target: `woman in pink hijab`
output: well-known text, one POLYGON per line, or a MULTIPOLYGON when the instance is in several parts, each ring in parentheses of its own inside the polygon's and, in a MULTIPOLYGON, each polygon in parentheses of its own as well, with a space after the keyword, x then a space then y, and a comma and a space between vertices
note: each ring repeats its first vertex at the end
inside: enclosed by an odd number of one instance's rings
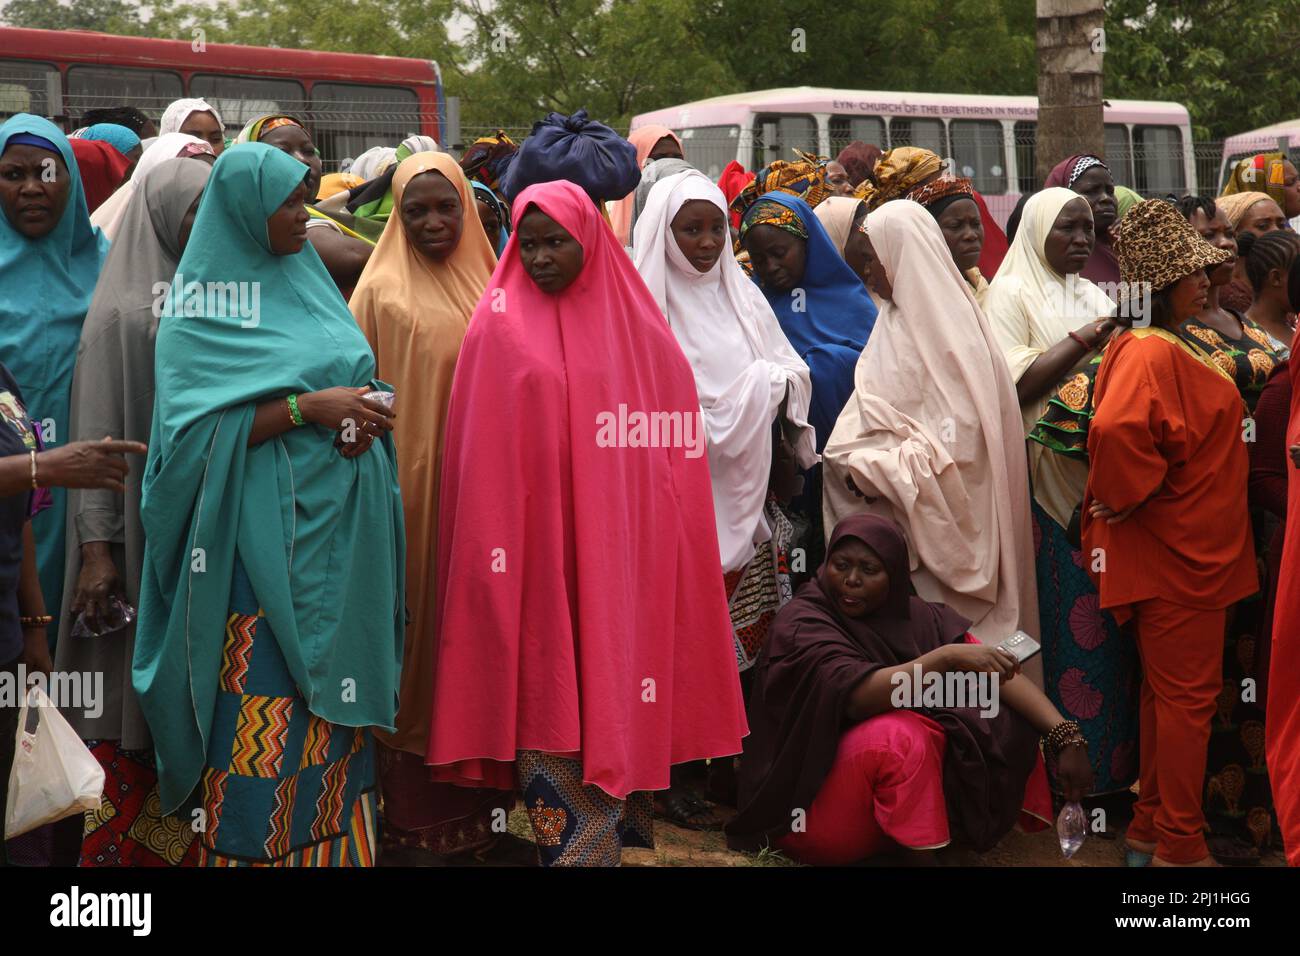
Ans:
POLYGON ((723 586, 709 472, 693 371, 655 301, 586 192, 563 180, 530 186, 514 202, 514 232, 467 329, 451 393, 441 487, 436 597, 439 619, 428 761, 435 779, 467 786, 521 788, 543 865, 618 865, 622 846, 650 844, 652 791, 667 788, 672 764, 737 754, 747 731, 723 586))
MULTIPOLYGON (((684 158, 684 148, 678 136, 666 126, 652 124, 631 131, 627 139, 636 149, 637 169, 643 169, 648 162, 665 158, 684 158)), ((625 247, 631 245, 631 225, 635 194, 636 190, 609 206, 610 224, 619 243, 625 247)))

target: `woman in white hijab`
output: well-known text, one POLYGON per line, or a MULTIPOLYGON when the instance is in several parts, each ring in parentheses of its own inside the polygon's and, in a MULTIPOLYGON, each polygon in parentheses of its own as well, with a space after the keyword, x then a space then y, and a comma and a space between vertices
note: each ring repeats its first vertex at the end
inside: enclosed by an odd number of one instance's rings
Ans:
MULTIPOLYGON (((831 196, 814 207, 814 213, 822 224, 835 247, 853 271, 866 283, 864 272, 866 264, 865 249, 866 237, 858 227, 867 214, 866 204, 861 200, 853 197, 831 196)), ((878 310, 882 302, 873 294, 878 310)))
POLYGON ((150 171, 168 160, 185 156, 204 155, 215 158, 213 148, 201 138, 178 132, 162 133, 144 150, 129 179, 91 214, 91 224, 99 228, 111 241, 115 238, 120 227, 128 203, 150 171))
MULTIPOLYGON (((999 643, 1018 629, 1037 634, 1038 616, 1033 580, 1027 473, 1018 402, 1006 364, 989 324, 956 266, 936 220, 917 202, 901 200, 885 204, 867 216, 869 268, 871 287, 885 302, 855 372, 855 393, 839 417, 823 453, 826 528, 851 514, 869 512, 893 519, 906 531, 916 591, 925 600, 945 603, 972 622, 970 632, 985 643, 999 643)), ((1038 683, 1041 679, 1034 659, 1024 669, 1038 683)))
POLYGON ((159 137, 171 133, 186 133, 207 142, 212 148, 214 155, 220 155, 225 146, 225 129, 220 113, 202 98, 184 98, 172 102, 165 110, 159 124, 159 137))
MULTIPOLYGON (((731 252, 726 200, 716 185, 698 170, 691 169, 659 179, 650 190, 632 233, 635 265, 666 318, 694 372, 711 477, 719 546, 738 668, 743 672, 753 666, 775 613, 792 597, 789 552, 796 532, 780 503, 796 490, 796 473, 817 463, 814 431, 807 419, 812 390, 809 369, 788 342, 766 298, 742 270, 731 252)), ((720 821, 708 821, 711 812, 675 772, 672 787, 657 799, 658 810, 680 825, 705 829, 720 821)), ((716 793, 735 787, 725 773, 730 761, 715 761, 709 784, 716 793)))
POLYGON ((1078 274, 1090 257, 1095 239, 1090 206, 1074 191, 1054 186, 1035 194, 1026 202, 1017 232, 987 294, 984 308, 1008 363, 1021 405, 1028 455, 1045 692, 1066 718, 1078 721, 1089 744, 1096 795, 1125 792, 1137 776, 1138 713, 1136 644, 1121 633, 1112 615, 1100 609, 1097 590, 1087 570, 1097 557, 1080 551, 1077 517, 1088 475, 1087 426, 1091 416, 1092 384, 1110 334, 1115 306, 1101 288, 1078 274))

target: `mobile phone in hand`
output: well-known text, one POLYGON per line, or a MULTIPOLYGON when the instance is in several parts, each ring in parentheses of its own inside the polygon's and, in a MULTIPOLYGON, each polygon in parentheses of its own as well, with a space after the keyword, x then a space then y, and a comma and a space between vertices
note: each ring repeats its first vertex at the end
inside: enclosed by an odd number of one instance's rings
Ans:
POLYGON ((1019 630, 996 647, 998 647, 1012 654, 1022 664, 1041 651, 1041 644, 1035 640, 1022 630, 1019 630))

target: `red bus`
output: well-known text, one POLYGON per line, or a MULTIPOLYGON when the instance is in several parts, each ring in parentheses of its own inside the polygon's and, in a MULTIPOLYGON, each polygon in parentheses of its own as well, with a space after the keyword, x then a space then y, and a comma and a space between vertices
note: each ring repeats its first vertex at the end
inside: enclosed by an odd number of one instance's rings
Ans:
POLYGON ((372 145, 394 145, 409 134, 421 133, 441 141, 447 115, 439 65, 433 60, 257 47, 115 35, 82 31, 61 31, 0 27, 0 120, 21 111, 50 117, 70 131, 89 108, 134 105, 156 120, 170 101, 187 96, 204 98, 221 112, 229 136, 233 137, 247 121, 265 113, 284 112, 304 119, 330 169, 345 157, 354 157, 372 145))

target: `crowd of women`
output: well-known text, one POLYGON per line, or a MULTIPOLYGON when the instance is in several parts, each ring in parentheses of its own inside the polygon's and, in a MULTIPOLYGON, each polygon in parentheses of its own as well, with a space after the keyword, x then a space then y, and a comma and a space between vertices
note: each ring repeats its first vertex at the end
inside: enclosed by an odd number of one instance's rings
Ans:
MULTIPOLYGON (((1063 800, 1103 809, 1117 864, 1170 866, 1256 863, 1276 850, 1300 864, 1300 534, 1285 534, 1300 448, 1288 356, 1300 291, 1300 175, 1281 153, 1244 161, 1219 199, 1137 197, 1093 154, 1066 158, 1000 229, 976 190, 927 149, 852 144, 833 160, 801 153, 750 173, 734 162, 713 183, 669 128, 644 126, 625 138, 583 113, 547 116, 518 145, 500 130, 454 158, 426 136, 372 149, 327 176, 309 129, 291 115, 260 116, 227 143, 220 113, 203 100, 177 100, 154 122, 134 109, 103 111, 71 134, 26 113, 0 124, 0 562, 0 663, 6 673, 103 674, 103 707, 62 709, 107 775, 100 810, 8 841, 7 860, 104 866, 365 865, 491 855, 521 799, 542 865, 617 865, 623 847, 653 845, 653 820, 725 832, 735 849, 774 848, 803 863, 849 863, 885 853, 924 863, 950 842, 987 851, 1014 826, 1045 828, 1063 800), (990 681, 1003 708, 949 699, 898 700, 897 687, 937 675, 990 681), (1020 630, 1043 652, 1026 658, 999 645, 1020 630)), ((7 786, 18 711, 0 707, 0 791, 7 786)))

